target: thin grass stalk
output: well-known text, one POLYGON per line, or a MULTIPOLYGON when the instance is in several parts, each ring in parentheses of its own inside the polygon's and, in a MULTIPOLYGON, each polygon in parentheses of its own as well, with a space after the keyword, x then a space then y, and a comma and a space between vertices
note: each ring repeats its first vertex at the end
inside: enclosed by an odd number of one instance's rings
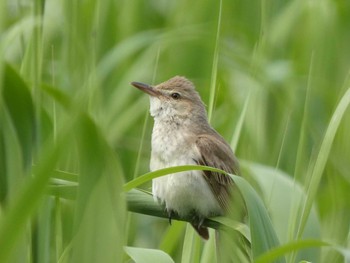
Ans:
MULTIPOLYGON (((148 125, 149 119, 149 112, 147 111, 146 113, 144 122, 142 130, 141 137, 140 141, 141 141, 138 151, 135 167, 134 172, 133 178, 136 178, 139 171, 140 162, 141 156, 143 150, 145 134, 146 134, 146 129, 148 125)), ((154 84, 156 79, 156 75, 157 73, 159 60, 160 52, 160 48, 158 48, 155 62, 155 66, 152 79, 152 84, 154 84)))
MULTIPOLYGON (((310 98, 312 83, 312 78, 314 71, 314 53, 312 53, 310 61, 308 79, 304 104, 303 109, 303 114, 302 118, 298 144, 295 164, 294 175, 293 177, 296 182, 298 178, 305 178, 299 174, 303 173, 302 172, 302 161, 306 158, 304 153, 305 149, 305 145, 308 116, 309 105, 311 97, 310 98)), ((293 212, 291 213, 292 217, 290 220, 288 230, 288 240, 296 240, 296 229, 300 222, 300 213, 301 207, 295 206, 293 208, 293 212)), ((294 250, 287 258, 288 262, 294 262, 297 254, 294 250)))
POLYGON ((243 109, 244 110, 242 110, 237 123, 235 126, 234 133, 233 133, 230 145, 234 153, 236 151, 243 126, 247 111, 251 98, 251 90, 249 90, 249 92, 244 104, 243 109))
POLYGON ((216 94, 216 85, 218 66, 219 54, 220 34, 221 27, 222 7, 222 0, 220 0, 219 5, 219 10, 218 19, 217 30, 216 35, 214 52, 212 68, 211 77, 210 93, 209 97, 208 116, 208 121, 210 122, 211 120, 214 107, 214 103, 216 94))
POLYGON ((41 138, 40 130, 39 125, 39 121, 41 118, 41 94, 40 89, 42 70, 43 46, 43 18, 44 12, 45 0, 36 0, 34 4, 34 12, 33 16, 39 18, 39 24, 34 27, 33 38, 34 36, 33 43, 33 49, 32 64, 33 70, 32 74, 33 84, 33 98, 35 107, 36 125, 36 150, 38 150, 40 144, 41 138))
MULTIPOLYGON (((0 105, 3 105, 2 97, 3 83, 3 63, 5 50, 5 46, 3 46, 3 44, 1 40, 0 41, 0 105)), ((5 26, 4 25, 7 17, 6 6, 6 1, 0 1, 0 33, 2 36, 5 30, 5 26)), ((0 111, 2 111, 1 108, 0 111)))
POLYGON ((59 197, 56 197, 55 200, 54 213, 54 217, 55 231, 54 229, 55 237, 55 256, 56 262, 59 262, 59 258, 62 254, 63 248, 63 231, 62 233, 63 227, 62 229, 63 224, 62 220, 63 218, 61 206, 61 201, 59 197))
MULTIPOLYGON (((278 170, 280 165, 280 161, 282 157, 282 153, 284 149, 285 145, 286 137, 289 125, 290 120, 290 116, 288 116, 287 119, 285 127, 283 134, 283 136, 279 152, 275 168, 276 174, 276 176, 278 176, 277 173, 278 170)), ((272 190, 267 198, 266 204, 268 207, 270 203, 272 198, 272 190)), ((279 186, 276 186, 276 182, 277 181, 273 180, 272 185, 272 189, 274 189, 274 187, 277 187, 279 186)))

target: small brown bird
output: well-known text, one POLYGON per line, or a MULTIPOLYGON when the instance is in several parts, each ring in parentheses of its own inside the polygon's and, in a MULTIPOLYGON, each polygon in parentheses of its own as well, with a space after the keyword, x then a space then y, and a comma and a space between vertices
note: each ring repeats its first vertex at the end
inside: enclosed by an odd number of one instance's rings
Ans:
MULTIPOLYGON (((152 149, 150 165, 151 171, 163 168, 184 165, 205 165, 221 169, 229 173, 239 174, 238 162, 230 147, 225 141, 209 124, 205 107, 192 82, 184 77, 176 76, 156 86, 135 82, 130 83, 135 87, 150 95, 150 113, 154 120, 154 124, 152 136, 152 149)), ((152 191, 155 199, 165 204, 170 220, 173 213, 177 213, 181 217, 193 217, 192 225, 201 237, 205 239, 209 238, 208 229, 202 225, 205 218, 213 216, 223 215, 227 209, 230 198, 230 190, 233 183, 231 178, 226 175, 209 171, 188 171, 180 173, 172 174, 154 179, 152 183, 152 191)))

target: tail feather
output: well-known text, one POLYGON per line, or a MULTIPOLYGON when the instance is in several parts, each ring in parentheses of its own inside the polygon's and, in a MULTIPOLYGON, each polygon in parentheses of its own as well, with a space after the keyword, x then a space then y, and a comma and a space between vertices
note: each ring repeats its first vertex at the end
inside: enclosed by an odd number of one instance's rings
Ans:
POLYGON ((193 223, 191 223, 191 224, 196 231, 203 239, 208 240, 209 238, 209 232, 207 227, 200 226, 193 223))

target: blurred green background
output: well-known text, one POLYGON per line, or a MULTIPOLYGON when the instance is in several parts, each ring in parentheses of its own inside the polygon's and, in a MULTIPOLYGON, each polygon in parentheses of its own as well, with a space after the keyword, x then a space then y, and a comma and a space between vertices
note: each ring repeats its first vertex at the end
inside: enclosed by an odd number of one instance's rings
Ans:
MULTIPOLYGON (((193 81, 209 109, 212 125, 230 142, 243 165, 244 173, 260 195, 272 217, 272 223, 282 244, 298 240, 309 230, 311 238, 332 244, 305 256, 293 254, 291 250, 302 251, 305 247, 295 247, 286 253, 287 262, 302 260, 317 262, 344 262, 350 247, 350 115, 346 108, 350 101, 346 92, 350 85, 350 2, 345 0, 215 1, 152 0, 148 1, 104 0, 69 1, 65 0, 2 0, 0 6, 0 262, 129 262, 132 252, 123 250, 124 246, 165 250, 176 262, 213 262, 207 245, 196 239, 188 258, 184 249, 185 222, 175 222, 170 228, 166 220, 127 212, 122 185, 148 171, 152 122, 148 114, 148 98, 128 83, 135 81, 157 84, 177 75, 185 76, 193 81), (302 227, 304 219, 315 226, 314 230, 302 227), (291 200, 297 203, 287 209, 282 200, 291 200), (341 124, 330 122, 335 110, 341 124)), ((142 186, 150 191, 150 182, 142 186)))

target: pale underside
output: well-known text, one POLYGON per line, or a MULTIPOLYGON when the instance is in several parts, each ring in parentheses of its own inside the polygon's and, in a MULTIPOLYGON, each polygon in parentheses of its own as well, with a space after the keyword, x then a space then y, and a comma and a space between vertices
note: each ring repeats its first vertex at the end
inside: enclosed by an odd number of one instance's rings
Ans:
MULTIPOLYGON (((215 197, 203 175, 203 171, 188 171, 169 175, 154 179, 152 183, 152 190, 155 199, 165 204, 167 210, 176 212, 181 216, 188 216, 194 213, 198 218, 203 218, 216 215, 221 215, 223 211, 219 203, 215 197)), ((200 157, 200 153, 187 133, 185 129, 160 125, 156 122, 153 130, 152 149, 150 168, 152 171, 163 168, 184 165, 197 164, 200 157)))
MULTIPOLYGON (((182 217, 188 216, 193 214, 200 218, 204 218, 216 215, 221 215, 223 211, 204 178, 201 171, 188 171, 190 172, 185 172, 173 174, 154 179, 152 182, 152 189, 155 199, 165 204, 167 211, 174 211, 182 217)), ((166 165, 158 161, 152 161, 152 168, 157 169, 173 166, 189 164, 196 164, 187 162, 179 163, 177 162, 173 164, 166 165)))

